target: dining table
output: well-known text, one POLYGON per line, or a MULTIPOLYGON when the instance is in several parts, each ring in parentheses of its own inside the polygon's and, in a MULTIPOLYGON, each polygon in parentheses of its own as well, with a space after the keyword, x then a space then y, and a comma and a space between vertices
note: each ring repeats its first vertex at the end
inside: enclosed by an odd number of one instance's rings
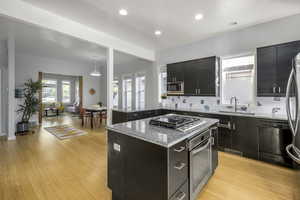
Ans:
MULTIPOLYGON (((90 113, 91 119, 90 121, 91 125, 90 123, 92 130, 94 127, 94 115, 95 113, 99 113, 107 110, 107 107, 101 106, 91 105, 93 106, 87 106, 82 108, 88 113, 90 113)), ((82 127, 84 124, 83 119, 82 121, 82 127)))

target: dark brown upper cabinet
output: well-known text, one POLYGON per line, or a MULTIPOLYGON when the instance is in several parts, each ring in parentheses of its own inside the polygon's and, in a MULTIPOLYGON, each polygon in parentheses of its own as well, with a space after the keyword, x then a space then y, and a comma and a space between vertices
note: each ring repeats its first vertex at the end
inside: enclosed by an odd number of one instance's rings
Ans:
POLYGON ((184 81, 184 96, 215 96, 218 94, 216 84, 216 73, 219 66, 219 58, 215 57, 210 57, 193 60, 177 63, 167 65, 167 70, 168 82, 179 81, 184 81))
POLYGON ((167 67, 167 82, 175 82, 184 81, 184 72, 183 63, 176 63, 172 64, 168 64, 167 67))
POLYGON ((265 47, 257 48, 257 96, 264 97, 284 97, 286 93, 286 88, 289 76, 292 66, 292 60, 296 54, 300 52, 300 41, 295 41, 297 42, 292 42, 265 47))

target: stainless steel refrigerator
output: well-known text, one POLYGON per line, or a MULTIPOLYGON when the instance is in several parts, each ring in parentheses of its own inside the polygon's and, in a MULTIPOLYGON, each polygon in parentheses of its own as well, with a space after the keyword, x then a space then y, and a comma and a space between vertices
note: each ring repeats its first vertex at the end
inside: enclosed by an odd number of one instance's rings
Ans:
POLYGON ((293 139, 292 144, 288 145, 286 148, 287 153, 295 163, 296 172, 295 173, 295 177, 294 184, 295 182, 294 200, 300 200, 300 130, 299 132, 300 126, 300 107, 299 109, 300 101, 300 53, 293 59, 292 68, 287 85, 286 102, 286 107, 288 120, 291 130, 293 134, 293 139))

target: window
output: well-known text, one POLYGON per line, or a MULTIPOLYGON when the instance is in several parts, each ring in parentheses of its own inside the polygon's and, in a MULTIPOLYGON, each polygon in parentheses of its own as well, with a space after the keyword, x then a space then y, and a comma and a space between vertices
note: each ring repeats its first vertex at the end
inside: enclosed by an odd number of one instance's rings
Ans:
POLYGON ((132 78, 127 78, 123 79, 123 108, 130 109, 132 108, 132 78))
POLYGON ((160 71, 159 78, 159 102, 161 102, 162 97, 167 95, 167 72, 163 71, 161 73, 160 71))
POLYGON ((137 75, 136 78, 136 82, 135 80, 136 86, 136 108, 144 108, 145 106, 145 76, 143 75, 137 75))
POLYGON ((57 81, 55 80, 42 80, 43 87, 42 92, 42 102, 45 103, 52 103, 57 101, 57 81))
POLYGON ((119 82, 118 80, 114 80, 113 83, 113 107, 115 107, 115 108, 119 106, 119 82))
POLYGON ((253 103, 254 99, 254 67, 255 59, 254 55, 247 55, 249 56, 236 57, 232 58, 222 59, 222 80, 221 84, 222 104, 230 104, 230 99, 235 96, 237 99, 239 104, 249 104, 253 103))
POLYGON ((70 103, 71 101, 71 82, 69 81, 62 81, 62 102, 65 103, 70 103))

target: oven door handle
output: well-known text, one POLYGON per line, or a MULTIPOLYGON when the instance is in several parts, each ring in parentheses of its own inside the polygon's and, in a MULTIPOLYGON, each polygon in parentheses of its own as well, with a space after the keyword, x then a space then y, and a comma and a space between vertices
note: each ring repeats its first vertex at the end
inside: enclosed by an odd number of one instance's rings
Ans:
POLYGON ((194 155, 197 154, 205 149, 210 145, 211 141, 212 140, 208 139, 207 143, 203 146, 199 148, 194 148, 196 149, 192 150, 192 154, 194 155))

